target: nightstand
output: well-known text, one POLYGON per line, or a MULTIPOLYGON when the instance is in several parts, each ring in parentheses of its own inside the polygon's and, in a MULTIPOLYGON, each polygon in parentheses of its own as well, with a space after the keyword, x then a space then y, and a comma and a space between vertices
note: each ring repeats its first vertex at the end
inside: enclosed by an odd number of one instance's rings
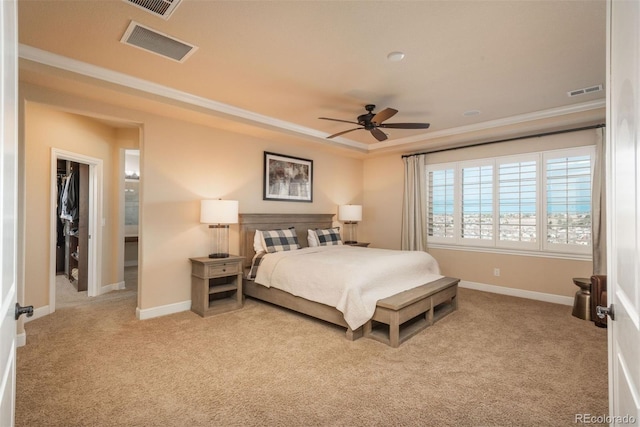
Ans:
POLYGON ((367 246, 371 243, 365 242, 357 242, 355 243, 348 243, 346 244, 352 246, 365 247, 369 247, 367 246))
POLYGON ((196 258, 190 258, 192 266, 191 287, 191 293, 192 299, 191 310, 204 317, 237 309, 243 307, 242 279, 243 263, 244 257, 231 255, 226 258, 210 258, 206 257, 196 258))

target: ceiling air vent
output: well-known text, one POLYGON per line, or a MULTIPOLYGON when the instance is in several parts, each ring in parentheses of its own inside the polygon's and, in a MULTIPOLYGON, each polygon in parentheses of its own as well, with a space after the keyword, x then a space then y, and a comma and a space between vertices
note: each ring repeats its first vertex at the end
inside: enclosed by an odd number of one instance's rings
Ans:
POLYGON ((596 92, 604 90, 603 89, 602 85, 597 85, 591 87, 578 89, 567 92, 568 96, 571 97, 596 92))
POLYGON ((179 62, 183 62, 192 54, 197 50, 197 47, 151 29, 132 21, 122 37, 121 42, 165 57, 179 62))
POLYGON ((177 7, 182 0, 122 0, 137 7, 145 10, 157 16, 163 17, 165 19, 169 19, 170 16, 177 7))

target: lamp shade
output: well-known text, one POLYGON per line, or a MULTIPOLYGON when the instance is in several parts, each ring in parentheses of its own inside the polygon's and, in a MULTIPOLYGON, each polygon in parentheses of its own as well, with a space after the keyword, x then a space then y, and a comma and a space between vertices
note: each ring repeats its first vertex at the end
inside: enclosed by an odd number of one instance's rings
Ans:
POLYGON ((338 213, 338 221, 362 221, 362 205, 340 205, 338 213))
POLYGON ((236 224, 238 221, 238 201, 232 200, 201 200, 200 222, 206 224, 236 224))

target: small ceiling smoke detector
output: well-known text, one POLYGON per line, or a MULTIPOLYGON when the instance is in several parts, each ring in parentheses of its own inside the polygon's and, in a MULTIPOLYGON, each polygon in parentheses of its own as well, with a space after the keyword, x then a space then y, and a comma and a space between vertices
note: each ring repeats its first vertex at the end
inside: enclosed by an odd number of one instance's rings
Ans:
POLYGON ((133 21, 132 20, 120 41, 125 44, 130 45, 173 60, 179 62, 183 62, 198 49, 197 47, 151 29, 143 26, 133 21))
POLYGON ((404 59, 405 55, 403 52, 397 51, 393 51, 395 52, 390 52, 387 56, 387 58, 389 61, 396 62, 402 61, 404 59))
POLYGON ((122 0, 137 7, 168 20, 171 15, 175 10, 179 4, 180 4, 181 0, 122 0))
POLYGON ((600 91, 604 90, 603 89, 602 85, 598 85, 569 91, 567 94, 570 97, 586 94, 600 91))

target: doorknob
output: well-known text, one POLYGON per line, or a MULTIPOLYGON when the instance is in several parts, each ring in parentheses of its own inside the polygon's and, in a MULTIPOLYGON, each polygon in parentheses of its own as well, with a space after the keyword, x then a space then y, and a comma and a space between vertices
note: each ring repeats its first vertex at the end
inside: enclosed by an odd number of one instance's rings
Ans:
POLYGON ((29 317, 33 317, 34 311, 33 306, 26 306, 22 307, 19 303, 15 303, 15 320, 18 320, 19 318, 22 314, 26 314, 28 318, 29 317))
POLYGON ((612 319, 610 320, 615 320, 614 313, 614 307, 612 303, 609 307, 596 306, 596 314, 600 319, 604 319, 607 315, 612 319))

